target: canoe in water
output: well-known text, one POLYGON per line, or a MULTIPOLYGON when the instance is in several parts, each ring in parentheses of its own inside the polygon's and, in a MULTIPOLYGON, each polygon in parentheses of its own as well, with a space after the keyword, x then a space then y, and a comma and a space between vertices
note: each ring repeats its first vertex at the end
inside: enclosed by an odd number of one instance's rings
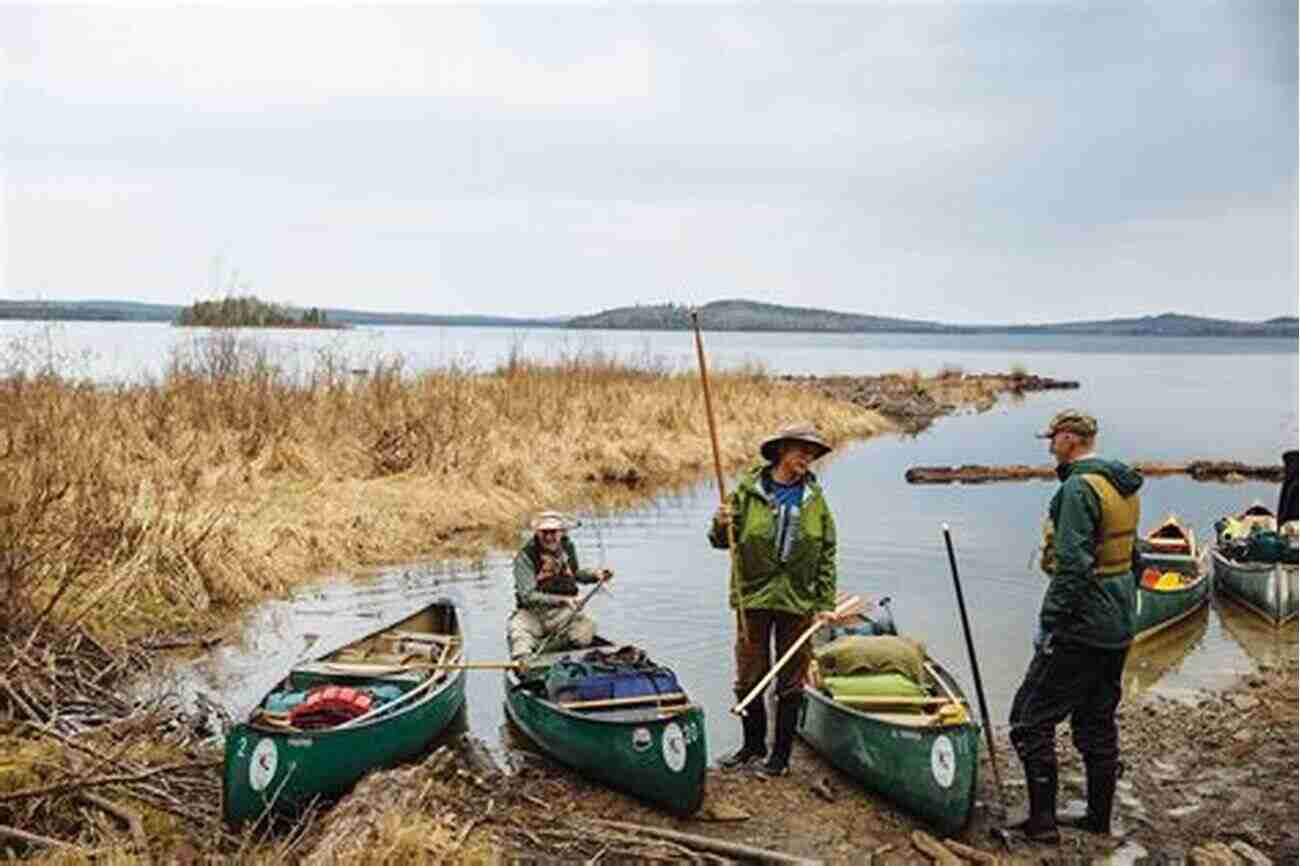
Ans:
POLYGON ((552 667, 563 662, 613 655, 633 648, 618 647, 601 637, 589 648, 544 654, 531 660, 527 671, 505 671, 506 710, 511 720, 548 755, 596 780, 673 813, 686 816, 697 811, 703 800, 707 754, 703 709, 692 703, 684 690, 604 699, 569 699, 547 691, 547 679, 552 667))
POLYGON ((902 697, 876 696, 834 698, 824 689, 806 685, 798 730, 803 739, 829 762, 873 792, 928 821, 944 834, 958 833, 969 821, 976 797, 980 727, 972 719, 969 706, 954 677, 931 659, 925 666, 929 681, 920 685, 931 697, 902 697))
POLYGON ((463 638, 454 604, 446 600, 433 603, 394 625, 368 635, 336 651, 294 666, 285 678, 261 700, 245 722, 235 725, 226 736, 223 778, 223 817, 234 826, 270 813, 294 814, 318 799, 334 799, 348 792, 366 772, 418 757, 446 727, 464 703, 464 670, 437 670, 434 665, 462 661, 463 638))
POLYGON ((1198 547, 1194 531, 1171 514, 1164 522, 1138 539, 1137 544, 1140 559, 1139 580, 1136 594, 1135 641, 1144 640, 1190 616, 1208 603, 1212 582, 1207 550, 1198 547))
POLYGON ((1266 531, 1277 531, 1276 520, 1271 510, 1257 503, 1241 513, 1220 522, 1215 546, 1212 552, 1213 569, 1216 591, 1222 592, 1257 614, 1270 624, 1277 626, 1296 618, 1300 603, 1297 565, 1293 563, 1247 561, 1233 555, 1229 527, 1234 520, 1239 527, 1257 526, 1266 531))

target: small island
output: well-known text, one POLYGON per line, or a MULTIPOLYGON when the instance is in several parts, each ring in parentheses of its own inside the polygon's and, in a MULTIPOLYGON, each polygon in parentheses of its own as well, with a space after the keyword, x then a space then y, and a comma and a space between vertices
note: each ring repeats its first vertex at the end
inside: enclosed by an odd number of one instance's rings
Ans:
POLYGON ((191 327, 244 328, 302 328, 319 329, 344 328, 348 326, 329 321, 326 311, 316 307, 305 310, 299 310, 265 302, 253 296, 242 296, 210 301, 200 301, 181 309, 173 323, 179 326, 191 327))

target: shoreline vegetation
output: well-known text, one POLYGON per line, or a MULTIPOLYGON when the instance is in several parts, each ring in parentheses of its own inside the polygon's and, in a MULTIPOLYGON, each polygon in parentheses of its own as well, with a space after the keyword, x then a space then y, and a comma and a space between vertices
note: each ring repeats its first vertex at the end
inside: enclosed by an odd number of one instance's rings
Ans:
MULTIPOLYGON (((711 476, 712 457, 699 378, 599 354, 577 355, 542 365, 514 356, 487 373, 451 366, 414 375, 397 358, 374 365, 363 378, 326 353, 311 372, 286 374, 254 340, 217 330, 193 354, 175 355, 159 380, 101 387, 61 377, 56 369, 7 366, 0 390, 0 749, 0 852, 42 863, 222 861, 231 862, 492 862, 504 852, 564 858, 590 829, 542 838, 528 828, 530 815, 576 781, 533 766, 502 782, 466 747, 436 752, 421 765, 375 774, 339 806, 286 825, 231 834, 220 822, 220 750, 213 745, 215 707, 191 706, 170 693, 135 699, 132 684, 165 668, 156 647, 207 643, 238 610, 335 570, 422 558, 475 555, 513 542, 528 514, 539 508, 623 507, 711 476)), ((872 409, 872 388, 847 394, 751 369, 711 373, 724 467, 729 473, 751 461, 757 441, 794 416, 812 420, 833 444, 925 426, 914 414, 988 408, 1004 393, 1024 393, 1027 372, 973 377, 951 368, 929 378, 914 372, 873 378, 880 401, 872 409)), ((607 853, 679 859, 687 849, 605 830, 607 853)), ((610 815, 642 815, 607 791, 589 788, 565 802, 605 803, 610 815)), ((882 805, 885 826, 906 834, 916 828, 882 805)), ((854 799, 861 820, 877 814, 854 799)), ((759 824, 726 826, 754 834, 759 824)), ((786 848, 777 832, 766 847, 786 848)))
MULTIPOLYGON (((1300 338, 1300 319, 1292 315, 1249 321, 1169 313, 1103 320, 1033 324, 993 324, 963 325, 779 305, 738 299, 713 301, 699 308, 702 323, 711 331, 969 335, 1042 335, 1143 336, 1169 338, 1233 337, 1300 338)), ((400 326, 549 328, 678 331, 690 329, 689 307, 668 303, 614 308, 587 315, 565 315, 542 318, 500 316, 370 312, 350 309, 313 308, 334 326, 400 326)), ((60 301, 25 301, 0 299, 0 320, 69 321, 140 321, 177 322, 186 309, 181 306, 112 300, 60 301)), ((289 325, 260 325, 246 317, 247 326, 301 327, 302 311, 287 310, 289 325)))

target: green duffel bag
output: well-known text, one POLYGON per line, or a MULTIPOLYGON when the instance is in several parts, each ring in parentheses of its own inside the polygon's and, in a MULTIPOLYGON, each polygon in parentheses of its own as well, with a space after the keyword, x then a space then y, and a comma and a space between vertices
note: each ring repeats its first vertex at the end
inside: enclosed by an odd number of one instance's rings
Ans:
POLYGON ((836 700, 845 697, 909 697, 921 698, 930 696, 924 687, 906 676, 896 673, 884 673, 847 676, 828 676, 823 678, 822 684, 836 700))

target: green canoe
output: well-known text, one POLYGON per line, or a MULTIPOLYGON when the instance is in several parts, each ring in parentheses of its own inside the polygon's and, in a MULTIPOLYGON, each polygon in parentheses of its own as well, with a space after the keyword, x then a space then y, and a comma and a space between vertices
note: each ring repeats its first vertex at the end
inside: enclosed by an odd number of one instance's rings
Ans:
MULTIPOLYGON (((1260 616, 1275 627, 1296 618, 1300 606, 1300 593, 1297 586, 1297 564, 1244 561, 1233 557, 1224 551, 1226 536, 1222 520, 1217 543, 1212 553, 1215 588, 1260 616)), ((1267 530, 1276 530, 1276 518, 1267 507, 1257 503, 1241 513, 1226 519, 1248 527, 1254 523, 1267 530)))
POLYGON ((1208 603, 1212 583, 1207 550, 1198 548, 1194 531, 1180 522, 1175 515, 1170 515, 1163 523, 1136 541, 1140 560, 1139 579, 1136 595, 1135 641, 1145 640, 1190 616, 1208 603), (1181 577, 1181 585, 1176 588, 1159 589, 1147 584, 1155 582, 1142 579, 1149 568, 1161 576, 1172 571, 1181 577))
POLYGON ((509 669, 505 674, 506 710, 512 722, 548 755, 596 780, 681 816, 697 812, 703 800, 707 758, 704 713, 683 691, 641 697, 559 702, 549 700, 544 685, 547 672, 559 659, 584 657, 591 653, 611 654, 621 648, 600 637, 591 647, 536 656, 523 674, 509 669))
MULTIPOLYGON (((455 607, 448 601, 438 601, 390 627, 371 634, 336 651, 298 665, 252 710, 248 721, 234 726, 226 736, 223 778, 223 817, 234 826, 272 812, 292 814, 318 798, 333 799, 345 794, 367 772, 419 756, 454 717, 464 703, 464 670, 437 670, 434 665, 462 661, 463 641, 455 607), (370 705, 362 714, 326 727, 313 727, 327 722, 294 715, 293 707, 306 707, 313 690, 332 685, 341 687, 347 700, 370 705)), ((316 695, 341 693, 319 690, 316 695)))
POLYGON ((968 704, 953 676, 932 660, 925 665, 930 681, 924 684, 932 698, 870 697, 835 699, 820 689, 806 686, 798 730, 803 739, 825 759, 867 788, 931 823, 945 835, 962 830, 970 818, 976 796, 980 727, 972 719, 968 704))

